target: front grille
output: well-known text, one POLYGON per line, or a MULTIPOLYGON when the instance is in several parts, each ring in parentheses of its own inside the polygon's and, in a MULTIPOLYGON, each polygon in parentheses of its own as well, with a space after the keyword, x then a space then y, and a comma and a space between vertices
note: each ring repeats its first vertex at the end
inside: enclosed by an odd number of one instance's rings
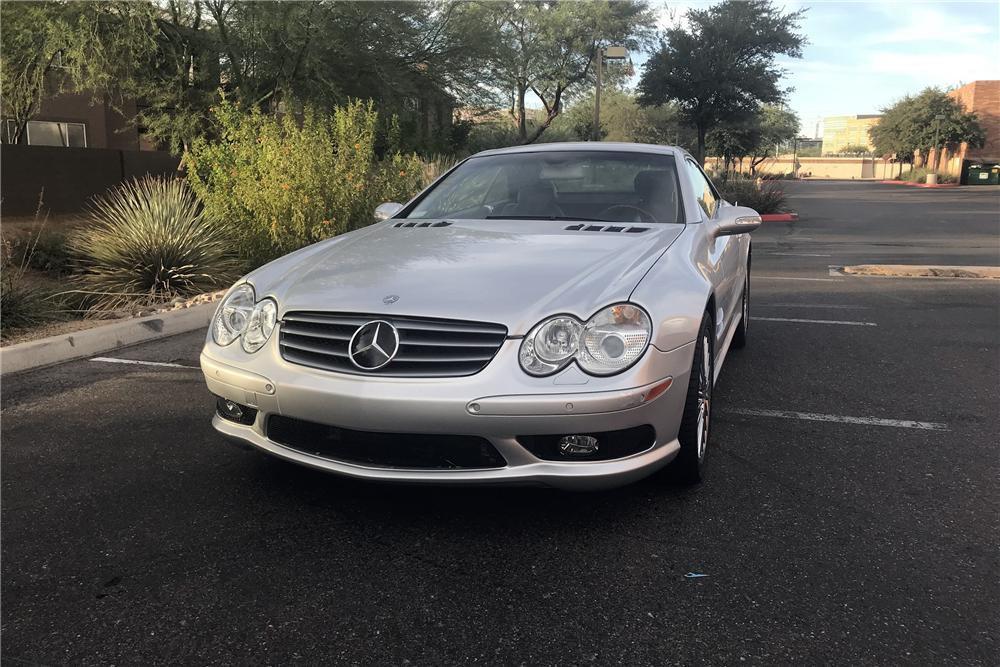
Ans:
POLYGON ((279 341, 282 358, 290 362, 319 369, 354 374, 399 377, 450 377, 472 375, 482 370, 496 354, 508 334, 506 327, 496 324, 440 319, 379 315, 296 311, 285 314, 282 321, 279 341), (358 328, 374 320, 388 321, 395 326, 399 335, 399 348, 395 357, 383 367, 370 371, 361 369, 354 365, 348 355, 349 342, 358 328))
POLYGON ((505 467, 506 461, 488 440, 475 436, 383 433, 350 430, 272 414, 267 421, 268 438, 286 447, 308 454, 332 460, 379 467, 418 469, 476 469, 505 467))

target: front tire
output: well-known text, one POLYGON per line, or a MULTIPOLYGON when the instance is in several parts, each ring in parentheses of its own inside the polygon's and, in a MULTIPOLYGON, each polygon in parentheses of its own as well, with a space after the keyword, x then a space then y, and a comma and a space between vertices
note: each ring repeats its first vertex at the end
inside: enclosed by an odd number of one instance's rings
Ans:
POLYGON ((681 482, 689 484, 702 482, 711 424, 711 403, 714 375, 714 350, 711 320, 707 312, 702 321, 696 342, 683 416, 678 438, 680 443, 680 450, 672 465, 674 472, 681 482))

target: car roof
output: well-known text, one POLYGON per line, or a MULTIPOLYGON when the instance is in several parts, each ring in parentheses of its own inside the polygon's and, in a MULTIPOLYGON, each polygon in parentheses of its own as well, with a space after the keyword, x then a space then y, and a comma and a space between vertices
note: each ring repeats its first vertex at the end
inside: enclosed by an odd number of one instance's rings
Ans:
POLYGON ((506 154, 548 152, 558 151, 623 152, 648 153, 674 155, 687 155, 686 151, 678 147, 662 145, 621 142, 556 142, 550 143, 531 144, 487 150, 476 154, 471 157, 506 154))

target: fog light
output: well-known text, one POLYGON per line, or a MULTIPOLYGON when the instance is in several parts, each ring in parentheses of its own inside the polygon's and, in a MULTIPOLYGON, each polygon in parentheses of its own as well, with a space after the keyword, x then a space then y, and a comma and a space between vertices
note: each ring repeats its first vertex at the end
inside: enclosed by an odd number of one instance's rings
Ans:
POLYGON ((252 425, 256 419, 257 413, 257 409, 241 405, 228 399, 217 397, 217 411, 219 415, 228 420, 245 425, 252 425))
POLYGON ((585 456, 593 454, 597 452, 599 447, 599 443, 598 439, 592 436, 580 435, 572 435, 561 437, 558 444, 560 453, 565 456, 585 456))

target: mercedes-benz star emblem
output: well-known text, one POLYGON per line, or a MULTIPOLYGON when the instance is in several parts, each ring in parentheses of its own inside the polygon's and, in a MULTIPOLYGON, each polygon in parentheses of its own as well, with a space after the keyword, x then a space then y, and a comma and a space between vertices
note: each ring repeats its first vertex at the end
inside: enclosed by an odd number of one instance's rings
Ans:
POLYGON ((367 323, 358 328, 352 337, 349 344, 349 356, 353 364, 360 369, 369 371, 378 369, 389 363, 396 356, 399 346, 399 337, 396 328, 388 322, 383 320, 375 320, 367 323))
POLYGON ((391 305, 399 300, 399 296, 392 294, 384 297, 382 301, 386 305, 391 305))

